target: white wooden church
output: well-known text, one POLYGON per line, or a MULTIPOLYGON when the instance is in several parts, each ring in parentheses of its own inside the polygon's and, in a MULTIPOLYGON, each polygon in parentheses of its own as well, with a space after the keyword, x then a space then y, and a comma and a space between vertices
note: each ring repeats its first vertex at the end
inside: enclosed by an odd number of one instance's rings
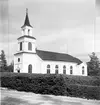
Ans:
POLYGON ((50 74, 59 74, 76 75, 87 76, 87 67, 86 63, 85 63, 78 59, 68 54, 54 52, 38 50, 36 46, 36 39, 32 34, 32 28, 33 28, 30 24, 28 16, 28 10, 26 10, 26 15, 24 24, 21 28, 22 34, 17 40, 18 40, 18 50, 14 55, 14 72, 23 73, 33 73, 50 74))

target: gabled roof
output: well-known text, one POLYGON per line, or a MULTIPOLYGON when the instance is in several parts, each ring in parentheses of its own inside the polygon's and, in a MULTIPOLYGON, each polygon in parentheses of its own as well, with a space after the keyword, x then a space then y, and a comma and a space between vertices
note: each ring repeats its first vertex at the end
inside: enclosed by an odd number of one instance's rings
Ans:
POLYGON ((82 61, 68 54, 59 53, 46 51, 38 50, 36 50, 37 55, 43 60, 56 61, 62 61, 67 62, 71 62, 79 64, 83 63, 82 62, 82 61))
POLYGON ((24 24, 21 28, 25 26, 29 26, 32 27, 30 24, 28 16, 28 9, 26 9, 26 15, 25 19, 24 24))

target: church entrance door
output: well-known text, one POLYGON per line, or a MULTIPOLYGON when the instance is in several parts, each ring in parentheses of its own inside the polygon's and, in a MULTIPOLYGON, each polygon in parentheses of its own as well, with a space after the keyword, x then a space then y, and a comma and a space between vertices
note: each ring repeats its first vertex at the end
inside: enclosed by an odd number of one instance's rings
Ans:
POLYGON ((28 67, 28 73, 32 73, 32 66, 31 63, 28 67))

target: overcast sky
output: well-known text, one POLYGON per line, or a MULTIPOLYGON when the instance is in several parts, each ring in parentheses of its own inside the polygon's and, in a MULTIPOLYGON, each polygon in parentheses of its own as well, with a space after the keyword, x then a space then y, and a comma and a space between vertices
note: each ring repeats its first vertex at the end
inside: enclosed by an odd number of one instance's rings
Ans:
POLYGON ((88 54, 89 54, 94 51, 98 53, 96 54, 100 54, 100 4, 100 0, 1 0, 0 3, 0 24, 0 50, 2 49, 6 52, 8 62, 12 62, 10 61, 13 60, 13 55, 16 51, 17 49, 17 38, 21 36, 21 27, 24 23, 25 17, 25 12, 27 7, 29 12, 29 17, 30 23, 33 27, 33 35, 37 40, 37 47, 38 49, 51 51, 63 53, 67 53, 74 56, 79 58, 84 61, 88 61, 89 59, 88 54))

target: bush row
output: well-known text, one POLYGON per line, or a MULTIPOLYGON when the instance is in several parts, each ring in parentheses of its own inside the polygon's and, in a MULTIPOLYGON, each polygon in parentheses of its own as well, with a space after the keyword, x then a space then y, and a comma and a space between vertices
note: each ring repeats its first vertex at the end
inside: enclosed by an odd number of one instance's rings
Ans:
MULTIPOLYGON (((81 85, 81 84, 80 82, 81 80, 82 81, 81 77, 76 77, 78 76, 75 77, 62 75, 55 75, 49 74, 51 75, 33 74, 26 74, 24 75, 15 73, 14 75, 9 74, 5 76, 3 74, 1 77, 1 85, 2 87, 6 87, 11 89, 15 89, 19 91, 33 92, 36 93, 45 94, 62 95, 78 97, 81 97, 89 99, 100 99, 100 84, 97 86, 85 85, 81 85), (74 79, 76 78, 74 82, 73 77, 74 79), (80 78, 79 82, 79 79, 77 79, 77 78, 80 78), (76 81, 77 80, 77 83, 76 81), (75 84, 76 83, 78 84, 75 84)), ((98 80, 97 77, 96 79, 98 80)), ((84 84, 86 83, 82 83, 83 84, 84 84)))
POLYGON ((100 76, 90 76, 92 77, 88 76, 70 76, 66 75, 62 77, 64 78, 64 79, 67 84, 77 84, 82 85, 95 86, 100 86, 100 76))
MULTIPOLYGON (((65 75, 61 74, 63 75, 58 74, 60 75, 57 75, 57 77, 61 77, 61 75, 64 80, 66 84, 76 84, 83 85, 96 86, 100 86, 100 76, 79 76, 65 75)), ((21 77, 36 78, 41 78, 46 77, 44 79, 48 78, 49 77, 53 78, 54 80, 55 74, 48 74, 50 75, 44 74, 34 74, 20 73, 1 73, 0 77, 21 77)), ((25 81, 28 82, 30 81, 25 81)))

